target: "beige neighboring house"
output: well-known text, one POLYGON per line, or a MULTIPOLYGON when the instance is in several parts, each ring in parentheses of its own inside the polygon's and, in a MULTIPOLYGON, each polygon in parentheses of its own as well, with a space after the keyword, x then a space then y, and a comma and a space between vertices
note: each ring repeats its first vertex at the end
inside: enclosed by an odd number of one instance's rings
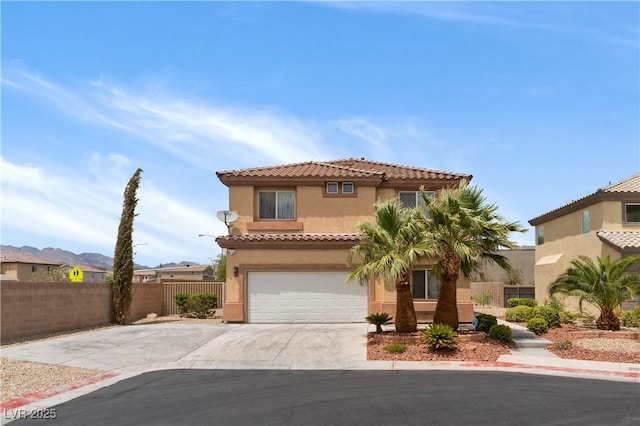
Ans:
POLYGON ((161 280, 184 281, 211 281, 215 280, 215 272, 212 265, 189 264, 181 266, 163 268, 141 269, 134 271, 134 275, 133 282, 160 282, 161 280))
MULTIPOLYGON (((239 216, 230 226, 229 234, 216 238, 217 243, 227 251, 224 317, 225 321, 259 323, 363 322, 368 313, 385 312, 395 316, 396 295, 394 284, 374 280, 363 286, 358 284, 346 285, 346 278, 353 266, 347 264, 349 250, 361 240, 356 228, 359 223, 374 220, 374 203, 397 198, 409 207, 420 202, 419 191, 422 186, 436 197, 441 188, 457 185, 461 180, 471 180, 471 175, 351 158, 332 161, 313 161, 275 166, 217 172, 218 179, 229 189, 229 209, 239 216)), ((427 260, 412 272, 412 289, 418 318, 422 321, 432 320, 438 296, 439 283, 432 274, 433 260, 427 260)), ((458 310, 461 323, 473 320, 473 307, 470 297, 470 283, 462 278, 458 283, 458 310)))
POLYGON ((5 275, 18 281, 31 281, 32 274, 44 271, 49 272, 61 266, 62 264, 17 251, 5 251, 0 254, 0 274, 5 275))
POLYGON ((63 264, 61 267, 65 274, 68 274, 70 270, 77 266, 83 273, 83 277, 82 282, 89 283, 102 283, 106 282, 106 277, 109 272, 103 269, 98 268, 90 265, 71 265, 63 264))
MULTIPOLYGON (((640 255, 640 173, 627 178, 599 189, 595 192, 530 220, 530 224, 535 227, 536 244, 535 255, 535 276, 536 298, 540 304, 548 298, 548 286, 570 266, 570 262, 582 254, 593 259, 609 255, 613 260, 630 255, 640 255)), ((638 270, 639 266, 635 265, 633 269, 638 270)))
MULTIPOLYGON (((512 268, 520 272, 521 276, 521 285, 533 285, 535 280, 535 246, 522 246, 512 250, 500 250, 497 253, 507 258, 512 268)), ((507 272, 494 263, 487 263, 481 265, 478 272, 477 280, 483 282, 507 282, 507 272)))

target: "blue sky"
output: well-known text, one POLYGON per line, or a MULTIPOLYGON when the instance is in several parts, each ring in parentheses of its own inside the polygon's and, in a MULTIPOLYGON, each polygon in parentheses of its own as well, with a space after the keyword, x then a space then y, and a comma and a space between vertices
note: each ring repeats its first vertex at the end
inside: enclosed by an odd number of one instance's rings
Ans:
MULTIPOLYGON (((527 220, 640 171, 640 4, 636 2, 448 2, 367 3, 219 2, 6 2, 1 3, 2 59, 1 114, 2 244, 52 247, 113 255, 124 187, 137 166, 144 170, 139 192, 135 237, 137 263, 149 265, 184 260, 207 263, 220 252, 212 238, 198 238, 198 234, 220 235, 226 231, 214 213, 228 207, 227 188, 218 181, 215 171, 315 160, 355 157, 475 175, 471 182, 483 188, 489 201, 499 204, 502 215, 529 227, 527 220)), ((533 231, 513 238, 520 244, 533 245, 533 231)))

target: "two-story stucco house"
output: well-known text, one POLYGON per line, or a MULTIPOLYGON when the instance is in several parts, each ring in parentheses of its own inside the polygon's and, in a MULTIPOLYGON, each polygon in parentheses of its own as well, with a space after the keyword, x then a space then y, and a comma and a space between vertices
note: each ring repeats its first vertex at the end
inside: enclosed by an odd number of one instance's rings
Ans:
POLYGON ((549 285, 570 266, 570 262, 580 255, 585 255, 593 259, 609 255, 613 259, 618 259, 624 256, 640 254, 640 173, 599 189, 595 192, 530 220, 530 224, 535 227, 536 237, 535 262, 535 275, 536 297, 539 303, 547 299, 549 285))
MULTIPOLYGON (((421 187, 437 196, 440 188, 455 185, 463 179, 469 181, 472 175, 445 172, 352 158, 332 161, 314 161, 276 166, 217 172, 220 181, 229 188, 229 208, 238 214, 238 219, 230 225, 229 234, 216 238, 217 243, 227 251, 227 275, 225 293, 224 320, 256 323, 325 322, 363 322, 367 313, 384 312, 395 315, 395 287, 389 283, 371 282, 363 286, 358 284, 346 285, 346 276, 354 266, 347 264, 349 249, 360 240, 356 226, 363 221, 374 221, 374 203, 395 198, 409 206, 415 206, 420 200, 418 194, 421 187)), ((412 275, 412 286, 418 318, 423 321, 432 319, 440 285, 431 272, 432 261, 425 261, 412 275)), ((470 322, 473 317, 473 307, 470 298, 469 282, 461 279, 458 285, 459 318, 461 322, 470 322)))

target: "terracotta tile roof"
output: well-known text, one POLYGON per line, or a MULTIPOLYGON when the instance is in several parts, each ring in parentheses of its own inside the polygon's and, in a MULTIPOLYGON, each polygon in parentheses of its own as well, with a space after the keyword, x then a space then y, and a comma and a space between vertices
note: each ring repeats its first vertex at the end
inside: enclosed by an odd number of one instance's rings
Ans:
POLYGON ((254 246, 259 247, 282 246, 317 245, 324 245, 351 246, 361 241, 361 237, 359 233, 325 234, 300 233, 296 234, 262 234, 224 235, 216 238, 216 242, 223 248, 235 248, 241 246, 254 246))
POLYGON ((397 179, 424 180, 424 179, 449 180, 471 179, 473 175, 465 174, 453 173, 435 170, 395 164, 368 160, 361 158, 351 158, 347 159, 323 162, 326 164, 331 164, 359 170, 383 172, 388 178, 397 179))
POLYGON ((636 192, 640 193, 640 173, 634 175, 615 183, 609 185, 599 189, 597 192, 616 192, 614 193, 623 192, 636 192))
POLYGON ((579 199, 574 200, 555 209, 529 220, 529 223, 534 226, 551 219, 561 216, 562 214, 571 212, 578 208, 581 208, 600 200, 604 198, 611 199, 614 197, 637 197, 640 202, 640 173, 638 173, 615 183, 600 188, 595 192, 587 195, 579 199))
POLYGON ((340 241, 359 242, 361 237, 359 233, 335 234, 320 234, 301 233, 297 234, 254 234, 232 235, 217 236, 216 241, 340 241))
POLYGON ((0 253, 0 262, 7 263, 26 263, 30 264, 51 265, 61 265, 60 263, 40 258, 35 256, 20 252, 12 251, 8 251, 0 253))
POLYGON ((622 252, 631 251, 640 251, 640 231, 600 231, 596 234, 601 240, 622 252))
POLYGON ((372 161, 361 159, 350 158, 341 160, 327 161, 313 161, 275 166, 226 171, 220 171, 216 173, 219 178, 223 183, 239 179, 250 179, 255 178, 268 179, 372 179, 381 181, 389 179, 416 180, 450 180, 471 179, 472 175, 445 172, 434 170, 372 161))

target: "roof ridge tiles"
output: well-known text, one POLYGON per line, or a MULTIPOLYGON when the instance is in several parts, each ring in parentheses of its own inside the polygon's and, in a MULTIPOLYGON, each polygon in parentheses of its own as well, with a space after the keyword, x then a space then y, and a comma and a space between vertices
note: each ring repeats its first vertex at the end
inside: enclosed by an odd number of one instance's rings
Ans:
POLYGON ((359 158, 350 157, 345 159, 333 160, 328 161, 325 163, 340 163, 350 161, 361 162, 402 169, 408 169, 416 171, 435 173, 441 174, 461 176, 469 176, 471 175, 444 171, 442 170, 422 167, 405 165, 400 164, 396 163, 386 162, 374 160, 369 160, 363 157, 359 158))
POLYGON ((615 182, 603 187, 598 189, 596 192, 626 192, 635 190, 636 191, 640 191, 640 173, 636 173, 619 181, 615 182))

